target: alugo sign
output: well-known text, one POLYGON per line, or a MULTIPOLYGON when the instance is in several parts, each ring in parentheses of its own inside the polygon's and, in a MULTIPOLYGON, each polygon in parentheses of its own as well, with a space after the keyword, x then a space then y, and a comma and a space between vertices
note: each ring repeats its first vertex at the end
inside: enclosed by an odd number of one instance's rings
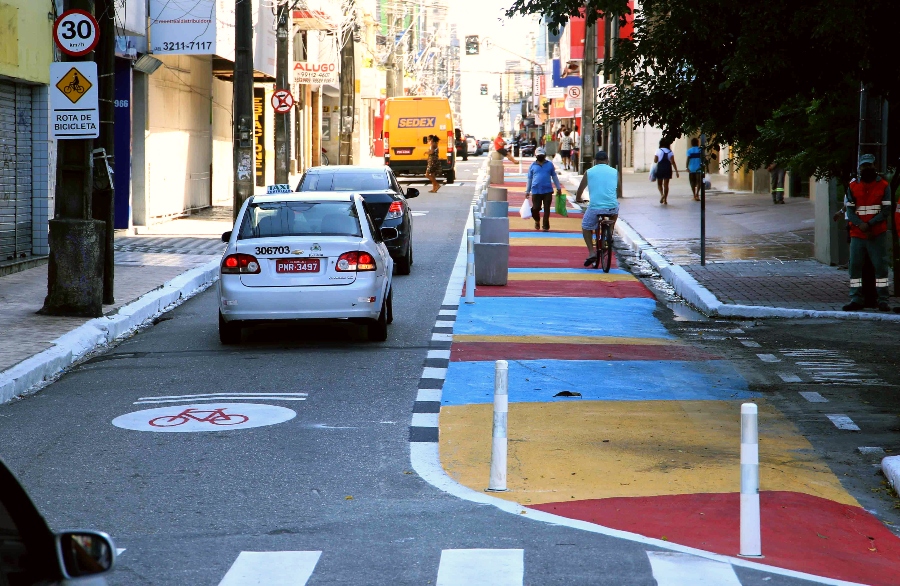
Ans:
POLYGON ((83 10, 73 9, 65 12, 57 19, 54 25, 54 40, 61 51, 71 56, 82 56, 92 51, 96 45, 99 38, 97 22, 91 14, 83 10))
POLYGON ((294 66, 294 83, 302 84, 315 83, 313 84, 334 83, 338 83, 338 73, 336 63, 327 63, 297 62, 294 66))

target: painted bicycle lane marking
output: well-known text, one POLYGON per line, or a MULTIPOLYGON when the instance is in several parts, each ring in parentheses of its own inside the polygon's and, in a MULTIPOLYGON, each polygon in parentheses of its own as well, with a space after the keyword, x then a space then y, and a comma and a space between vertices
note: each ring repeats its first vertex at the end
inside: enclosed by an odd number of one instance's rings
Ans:
POLYGON ((127 413, 112 420, 113 425, 123 429, 166 433, 223 431, 237 429, 245 429, 273 425, 286 422, 296 417, 296 412, 288 408, 263 404, 239 403, 215 403, 207 404, 171 405, 127 413))

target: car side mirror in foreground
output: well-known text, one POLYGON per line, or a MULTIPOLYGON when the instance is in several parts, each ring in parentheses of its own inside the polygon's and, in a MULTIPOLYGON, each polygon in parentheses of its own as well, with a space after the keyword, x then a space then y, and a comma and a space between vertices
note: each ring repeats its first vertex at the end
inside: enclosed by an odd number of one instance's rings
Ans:
POLYGON ((57 551, 61 567, 66 578, 70 579, 108 572, 113 568, 116 552, 112 539, 106 533, 91 531, 73 531, 57 534, 57 551))
POLYGON ((419 190, 415 188, 411 187, 409 187, 406 191, 405 196, 407 199, 412 198, 418 197, 420 194, 419 190))
POLYGON ((230 238, 232 234, 232 231, 228 231, 224 233, 223 233, 221 238, 223 242, 229 242, 230 238))
POLYGON ((399 233, 397 229, 392 227, 384 227, 380 229, 381 235, 384 240, 391 240, 395 239, 399 237, 399 233))

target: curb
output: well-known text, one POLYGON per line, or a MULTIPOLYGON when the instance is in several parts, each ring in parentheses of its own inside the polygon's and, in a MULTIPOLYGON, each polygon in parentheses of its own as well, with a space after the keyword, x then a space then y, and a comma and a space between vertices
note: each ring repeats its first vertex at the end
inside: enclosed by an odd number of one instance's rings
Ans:
POLYGON ((890 456, 882 459, 881 463, 881 467, 884 474, 893 488, 895 492, 900 490, 900 456, 890 456))
POLYGON ((676 293, 701 312, 712 317, 757 318, 828 318, 832 319, 900 322, 900 315, 870 312, 848 312, 799 309, 765 306, 722 303, 714 294, 702 285, 682 267, 671 263, 651 245, 624 220, 620 217, 616 224, 616 232, 633 252, 637 253, 642 260, 647 260, 660 274, 666 282, 674 288, 676 293))
POLYGON ((53 346, 27 359, 0 373, 0 404, 7 403, 19 396, 36 392, 54 380, 69 367, 81 361, 84 357, 129 335, 159 315, 169 311, 207 288, 218 279, 219 261, 218 259, 185 272, 119 309, 115 314, 92 319, 53 341, 53 346))

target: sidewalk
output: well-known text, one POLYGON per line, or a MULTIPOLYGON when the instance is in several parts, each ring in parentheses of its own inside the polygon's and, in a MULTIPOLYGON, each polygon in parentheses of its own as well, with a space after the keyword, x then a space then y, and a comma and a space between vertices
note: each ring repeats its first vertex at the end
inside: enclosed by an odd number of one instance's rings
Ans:
MULTIPOLYGON (((510 211, 510 267, 507 287, 478 286, 474 304, 444 305, 433 337, 450 348, 430 351, 415 412, 423 423, 439 404, 436 438, 411 441, 438 441, 437 462, 416 467, 429 481, 452 494, 533 519, 614 536, 656 549, 673 550, 748 568, 827 583, 838 580, 888 585, 900 568, 900 540, 851 496, 793 423, 748 384, 731 362, 674 337, 658 318, 659 305, 651 292, 632 274, 615 266, 608 274, 580 267, 586 254, 577 217, 551 216, 549 233, 535 231, 531 221, 517 217, 525 187, 512 166, 506 166, 510 211), (760 413, 762 537, 764 559, 739 558, 740 404, 756 402, 760 413), (508 360, 508 492, 484 494, 490 474, 495 360, 508 360), (429 474, 432 468, 441 469, 448 477, 429 474)), ((413 463, 422 462, 428 452, 415 446, 413 463)), ((458 289, 448 289, 447 303, 458 289)))
MULTIPOLYGON (((872 311, 848 314, 840 310, 849 300, 849 275, 845 269, 825 265, 813 259, 814 203, 807 198, 788 198, 785 205, 773 206, 770 195, 728 191, 724 186, 724 177, 712 175, 713 189, 707 192, 706 219, 706 266, 700 266, 700 203, 693 201, 686 177, 672 180, 668 206, 660 205, 656 182, 649 182, 647 174, 624 174, 623 179, 623 197, 617 234, 634 250, 641 253, 684 298, 707 314, 736 317, 840 317, 854 319, 899 320, 900 316, 872 311)), ((570 174, 566 178, 573 192, 581 177, 570 174)), ((900 299, 894 298, 892 305, 900 305, 900 299)))
POLYGON ((4 334, 0 339, 0 402, 4 402, 55 375, 100 344, 104 344, 130 332, 171 304, 179 303, 198 290, 202 290, 217 277, 218 260, 224 247, 220 235, 232 227, 231 208, 210 208, 191 216, 151 227, 140 236, 117 235, 115 239, 115 305, 104 306, 104 317, 93 319, 37 315, 47 291, 47 264, 0 278, 0 329, 4 334))

